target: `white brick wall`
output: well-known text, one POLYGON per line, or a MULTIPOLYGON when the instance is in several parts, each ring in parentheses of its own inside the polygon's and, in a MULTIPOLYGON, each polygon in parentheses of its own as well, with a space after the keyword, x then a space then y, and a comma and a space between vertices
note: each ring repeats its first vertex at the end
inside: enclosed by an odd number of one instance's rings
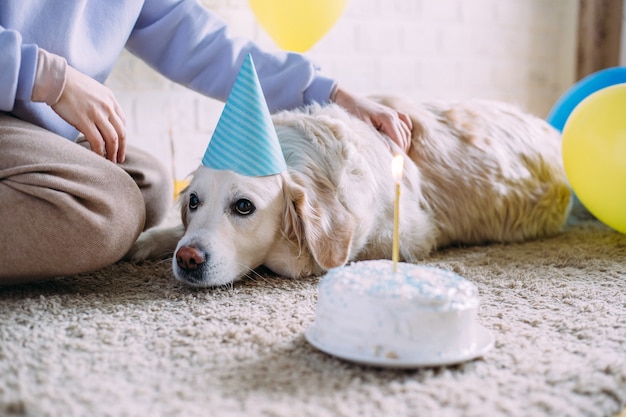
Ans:
MULTIPOLYGON (((417 99, 443 98, 452 99, 471 97, 491 98, 511 102, 543 117, 558 98, 574 82, 577 0, 349 0, 345 13, 327 35, 306 54, 323 67, 325 73, 335 78, 348 89, 363 94, 386 92, 407 94, 417 99)), ((123 54, 108 84, 117 95, 129 118, 130 143, 144 148, 163 160, 177 178, 183 178, 198 165, 222 108, 222 104, 189 91, 166 80, 129 54, 123 54)), ((229 24, 233 33, 253 39, 266 48, 275 49, 275 44, 257 24, 246 0, 203 0, 204 4, 221 15, 229 24)))

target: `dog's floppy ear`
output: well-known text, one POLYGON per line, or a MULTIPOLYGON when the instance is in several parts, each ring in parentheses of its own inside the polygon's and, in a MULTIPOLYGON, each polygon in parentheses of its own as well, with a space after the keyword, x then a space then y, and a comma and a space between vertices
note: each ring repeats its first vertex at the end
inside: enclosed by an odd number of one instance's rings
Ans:
POLYGON ((350 252, 351 242, 356 222, 353 217, 348 211, 338 200, 333 189, 318 179, 307 194, 305 188, 292 181, 286 181, 283 188, 287 204, 283 218, 283 231, 288 239, 298 246, 301 252, 307 249, 319 265, 326 270, 343 265, 347 262, 350 252))
POLYGON ((187 192, 189 188, 188 184, 184 189, 180 191, 179 195, 177 196, 177 200, 176 202, 179 206, 180 210, 182 225, 186 228, 188 224, 188 196, 187 192))

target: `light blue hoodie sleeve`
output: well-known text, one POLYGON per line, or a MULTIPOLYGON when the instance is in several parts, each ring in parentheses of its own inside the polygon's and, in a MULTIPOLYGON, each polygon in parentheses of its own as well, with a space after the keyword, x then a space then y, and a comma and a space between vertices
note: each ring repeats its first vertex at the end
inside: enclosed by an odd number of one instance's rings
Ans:
POLYGON ((300 54, 284 52, 270 53, 262 50, 252 42, 230 36, 225 22, 194 0, 151 0, 146 1, 126 46, 129 50, 170 79, 206 95, 225 101, 237 75, 238 70, 248 53, 252 55, 264 93, 271 111, 297 107, 314 102, 326 104, 335 85, 335 81, 319 74, 319 69, 300 54))
POLYGON ((37 55, 38 49, 36 45, 30 44, 23 44, 21 35, 17 32, 12 30, 8 30, 0 26, 0 68, 0 111, 12 111, 15 103, 16 99, 26 100, 30 100, 32 93, 35 78, 37 62, 37 55))

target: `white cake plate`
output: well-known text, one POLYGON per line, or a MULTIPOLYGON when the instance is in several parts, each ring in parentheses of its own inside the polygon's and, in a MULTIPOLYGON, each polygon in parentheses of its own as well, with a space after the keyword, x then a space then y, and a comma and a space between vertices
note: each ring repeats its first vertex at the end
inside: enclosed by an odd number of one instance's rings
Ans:
POLYGON ((482 326, 478 326, 477 331, 477 340, 472 350, 455 353, 451 352, 444 355, 426 356, 417 356, 413 358, 391 358, 365 355, 361 352, 355 352, 348 349, 342 349, 325 345, 315 338, 314 325, 311 325, 305 332, 305 337, 310 344, 321 351, 344 360, 359 364, 379 367, 405 369, 453 365, 475 359, 482 356, 494 346, 494 337, 492 333, 482 326))

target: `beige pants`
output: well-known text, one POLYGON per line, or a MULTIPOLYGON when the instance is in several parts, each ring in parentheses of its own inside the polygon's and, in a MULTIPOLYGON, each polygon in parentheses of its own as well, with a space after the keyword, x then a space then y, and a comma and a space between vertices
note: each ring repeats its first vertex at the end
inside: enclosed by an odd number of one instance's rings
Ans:
POLYGON ((173 186, 166 171, 159 162, 146 153, 129 147, 124 164, 117 165, 90 151, 86 141, 80 145, 19 119, 0 113, 0 285, 93 271, 116 262, 126 254, 142 230, 157 224, 164 218, 171 205, 173 186))

